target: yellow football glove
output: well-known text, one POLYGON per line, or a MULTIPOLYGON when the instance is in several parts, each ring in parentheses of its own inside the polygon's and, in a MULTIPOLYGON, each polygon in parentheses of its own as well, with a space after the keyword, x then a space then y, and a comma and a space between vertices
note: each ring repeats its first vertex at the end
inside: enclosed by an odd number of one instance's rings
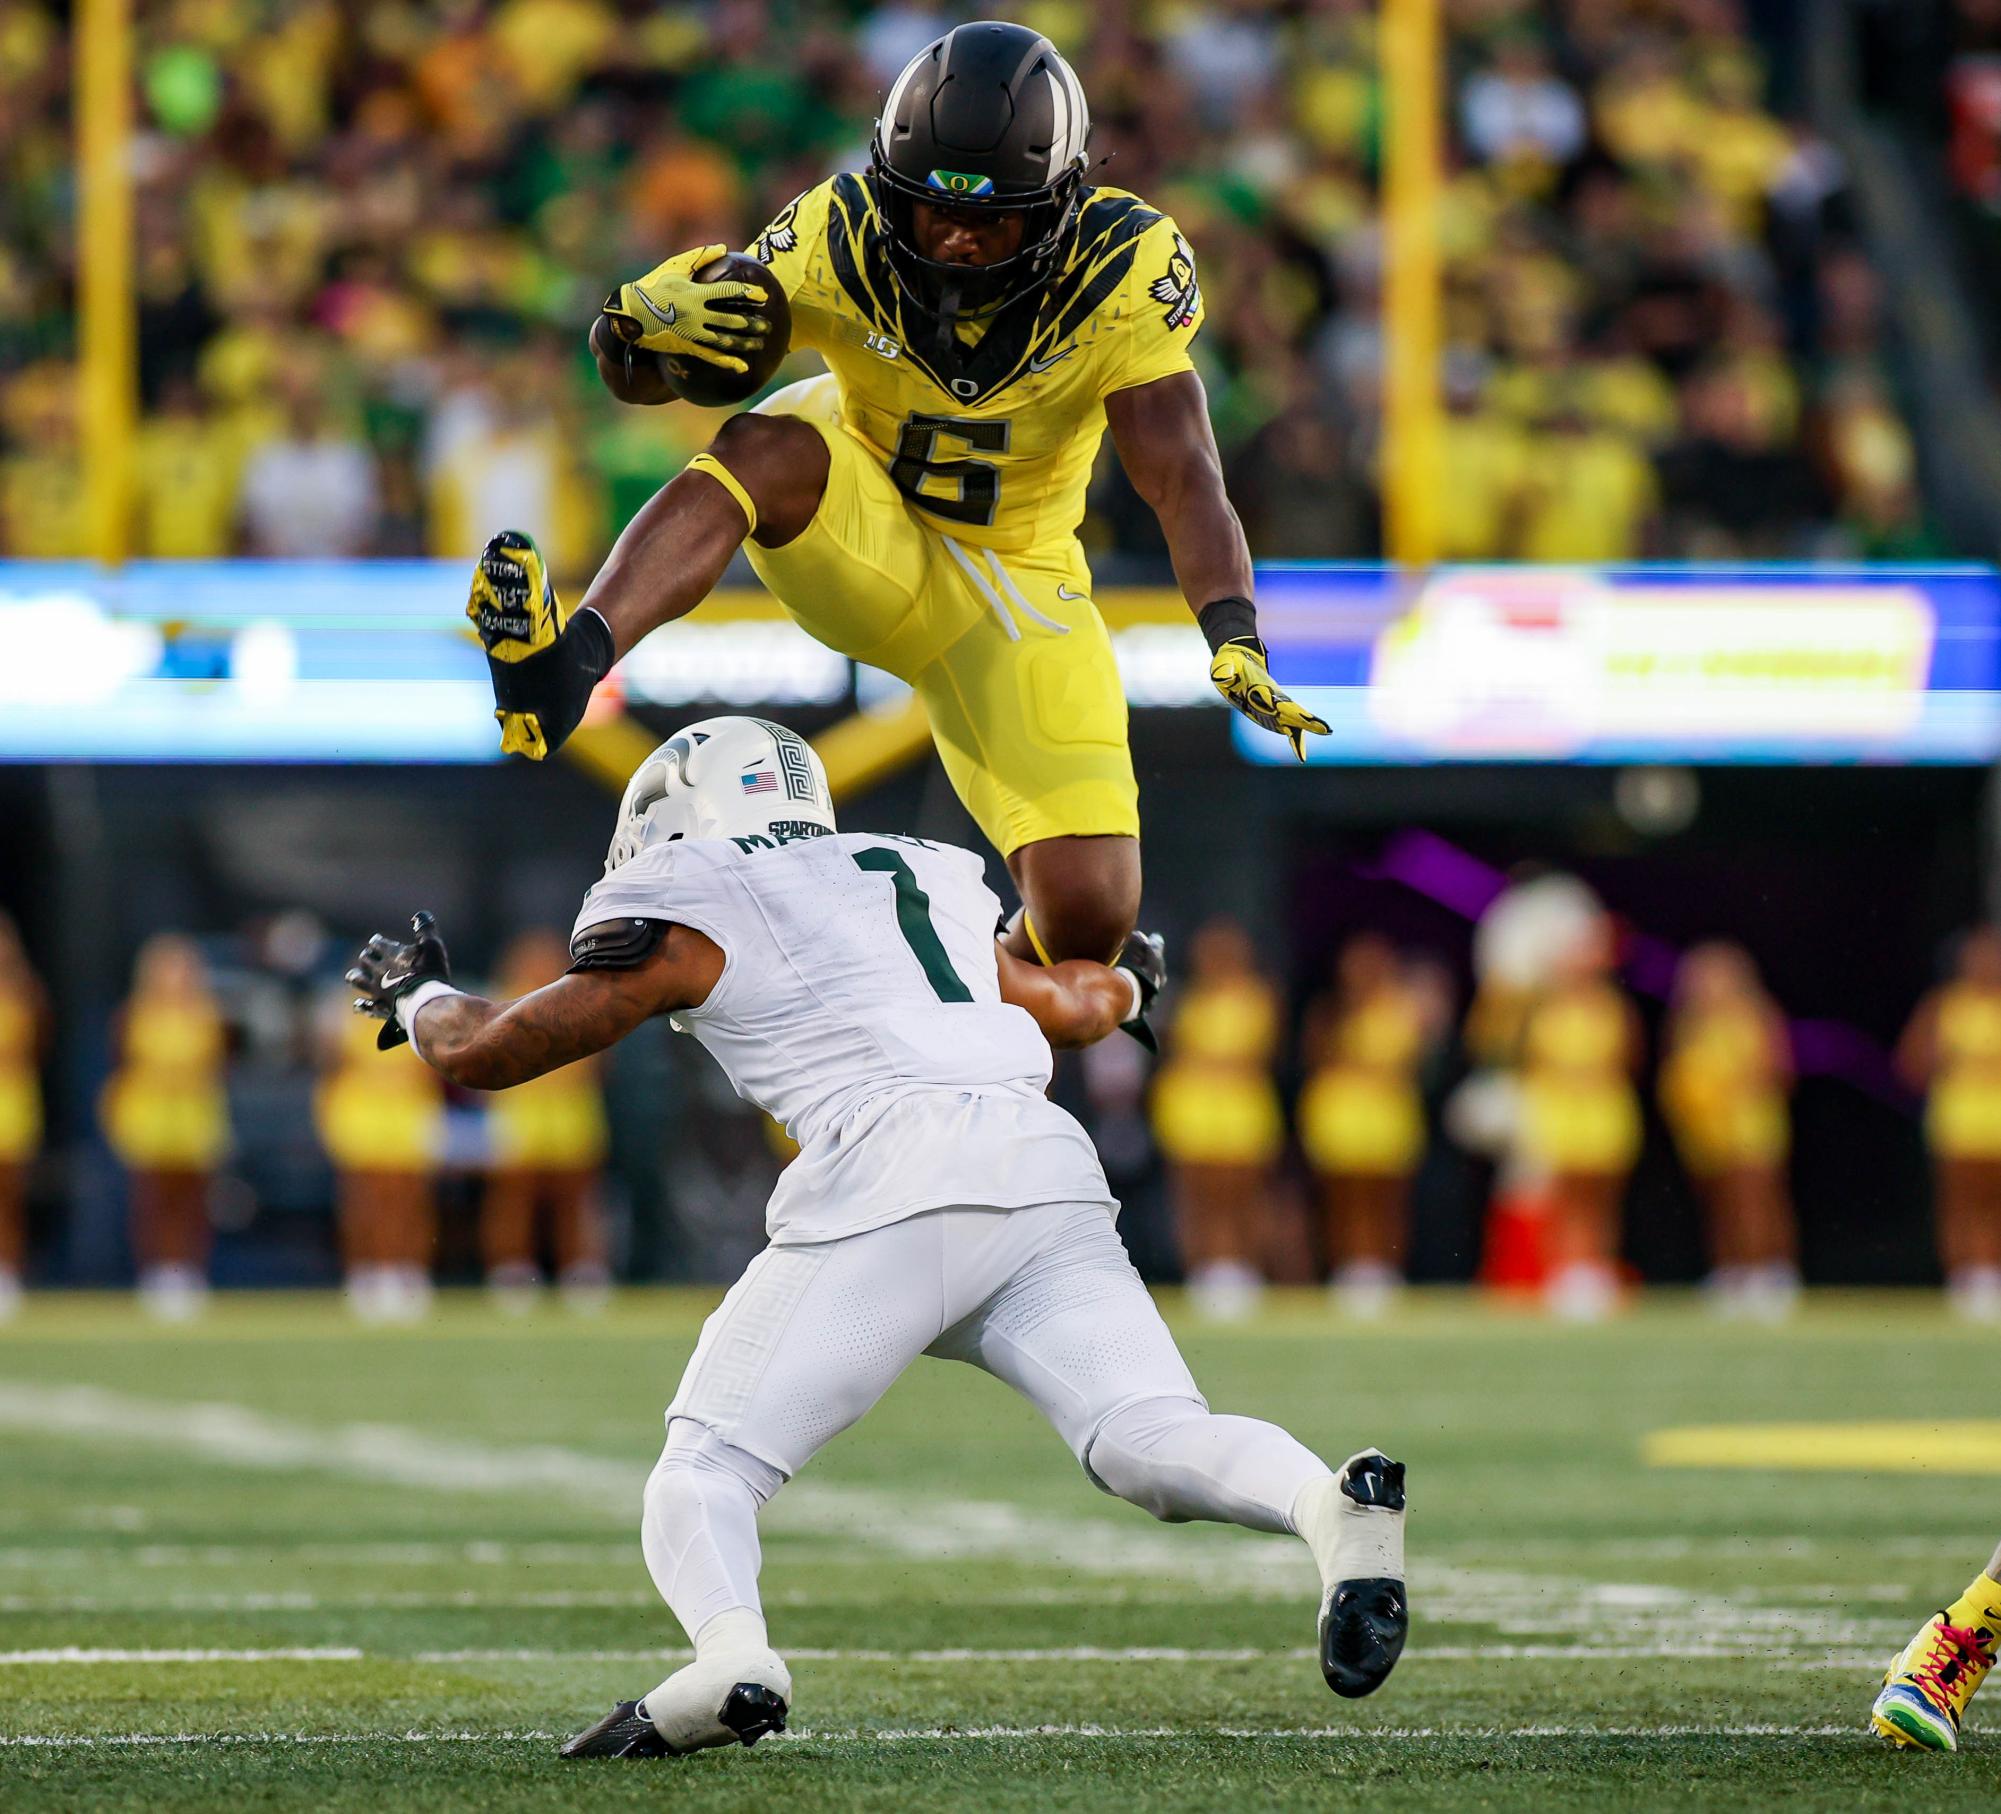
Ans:
POLYGON ((1256 633, 1254 612, 1248 600, 1227 597, 1204 606, 1197 617, 1211 644, 1210 679, 1227 702, 1259 727, 1287 737, 1297 758, 1304 762, 1304 735, 1329 735, 1329 723, 1296 702, 1275 683, 1269 671, 1267 651, 1256 633))
POLYGON ((761 351, 771 331, 768 319, 756 307, 746 310, 731 306, 759 299, 759 292, 741 281, 698 282, 693 273, 728 251, 718 244, 691 249, 666 260, 635 282, 627 282, 603 304, 603 312, 620 338, 653 352, 694 358, 735 374, 748 372, 748 364, 736 353, 761 351))
POLYGON ((466 610, 486 652, 496 699, 495 716, 502 729, 502 751, 539 761, 560 746, 582 718, 595 686, 612 667, 615 650, 609 626, 596 610, 567 611, 557 597, 543 557, 531 536, 506 530, 489 540, 476 569, 466 610))

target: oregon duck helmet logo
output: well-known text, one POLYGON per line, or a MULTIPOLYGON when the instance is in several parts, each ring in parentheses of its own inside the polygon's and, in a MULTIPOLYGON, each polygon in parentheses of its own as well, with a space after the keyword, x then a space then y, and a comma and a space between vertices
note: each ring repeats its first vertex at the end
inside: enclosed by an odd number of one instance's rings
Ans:
POLYGON ((1166 324, 1171 329, 1178 329, 1192 322, 1200 306, 1200 292, 1192 250, 1178 233, 1164 273, 1149 286, 1149 294, 1164 307, 1166 324))

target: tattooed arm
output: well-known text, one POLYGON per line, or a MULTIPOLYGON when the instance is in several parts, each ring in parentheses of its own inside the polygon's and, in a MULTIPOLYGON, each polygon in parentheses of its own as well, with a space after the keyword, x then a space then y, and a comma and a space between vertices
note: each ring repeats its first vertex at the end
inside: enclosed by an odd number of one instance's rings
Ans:
POLYGON ((713 941, 690 928, 672 925, 647 957, 630 967, 580 969, 529 995, 504 1004, 457 992, 434 995, 412 1015, 413 1043, 424 1060, 453 1081, 474 1089, 495 1090, 518 1084, 608 1048, 651 1016, 702 1003, 722 973, 725 955, 713 941))

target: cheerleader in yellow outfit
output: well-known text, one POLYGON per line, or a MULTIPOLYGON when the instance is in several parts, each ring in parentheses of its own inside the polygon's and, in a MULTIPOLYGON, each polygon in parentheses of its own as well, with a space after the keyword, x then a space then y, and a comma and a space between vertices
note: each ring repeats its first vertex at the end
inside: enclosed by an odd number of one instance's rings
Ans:
POLYGON ((120 1060, 100 1100, 100 1116, 109 1144, 129 1175, 133 1237, 142 1301, 153 1315, 180 1321, 199 1312, 205 1300, 207 1267, 212 1235, 207 1206, 212 1177, 228 1151, 230 1134, 224 1077, 226 1034, 198 947, 187 937, 159 934, 143 945, 135 964, 133 990, 121 1013, 115 1038, 120 1060))
POLYGON ((1433 1004, 1386 941, 1372 934, 1351 939, 1339 956, 1335 993, 1311 1012, 1304 1044, 1309 1075, 1297 1108, 1301 1141, 1317 1181, 1334 1292, 1352 1314, 1379 1314, 1402 1281, 1409 1184, 1425 1148, 1426 1126, 1416 1073, 1438 1030, 1433 1004))
POLYGON ((1203 926, 1191 943, 1190 964, 1168 1031, 1165 1062, 1154 1080, 1152 1116, 1157 1144, 1168 1166, 1188 1287, 1198 1309, 1216 1316, 1248 1314, 1262 1289, 1271 1174, 1283 1148, 1285 1122, 1272 1072, 1281 1034, 1280 1003, 1274 986, 1257 970, 1251 940, 1237 923, 1220 919, 1203 926))
POLYGON ((1925 1132, 1933 1156, 1939 1248, 1953 1305, 1963 1315, 1982 1321, 2001 1321, 2001 932, 1984 926, 1967 934, 1961 943, 1952 979, 1921 1002, 1898 1047, 1898 1066, 1908 1082, 1927 1093, 1925 1132))
POLYGON ((1735 944, 1716 942, 1689 951, 1678 968, 1669 1010, 1659 1088, 1661 1105, 1683 1163, 1705 1204, 1711 1253, 1710 1289, 1719 1310, 1780 1316, 1796 1301, 1799 1286, 1796 1231, 1786 1173, 1790 1144, 1791 1050, 1783 1017, 1762 986, 1750 954, 1735 944))
MULTIPOLYGON (((488 1283, 503 1303, 518 1307, 540 1283, 537 1255, 538 1219, 546 1213, 559 1284, 572 1308, 587 1311, 600 1307, 609 1285, 605 1238, 596 1189, 608 1144, 608 1126, 595 1063, 585 1060, 493 1095, 486 1104, 492 1159, 482 1210, 482 1242, 488 1283)), ((568 968, 568 947, 560 935, 543 929, 522 935, 503 954, 499 989, 509 998, 525 995, 556 980, 568 968)))
POLYGON ((435 1176, 444 1132, 440 1078, 406 1044, 385 1052, 377 1049, 378 1023, 349 1013, 349 996, 329 1002, 327 1021, 332 1060, 315 1096, 315 1125, 336 1177, 336 1207, 347 1295, 353 1312, 366 1321, 416 1322, 428 1312, 431 1299, 431 1266, 436 1235, 435 1176))
POLYGON ((30 1170, 41 1145, 43 1126, 38 1062, 47 1027, 46 998, 10 918, 0 913, 0 1321, 12 1315, 19 1306, 26 1251, 26 1200, 30 1170))
POLYGON ((1530 1009, 1522 1028, 1520 1146, 1525 1164, 1549 1182, 1548 1303, 1558 1314, 1588 1320, 1609 1313, 1618 1299, 1616 1266, 1623 1194, 1641 1143, 1641 1117, 1633 1076, 1640 1058, 1640 1032, 1631 1005, 1610 978, 1610 925, 1578 944, 1559 964, 1549 987, 1530 1009))

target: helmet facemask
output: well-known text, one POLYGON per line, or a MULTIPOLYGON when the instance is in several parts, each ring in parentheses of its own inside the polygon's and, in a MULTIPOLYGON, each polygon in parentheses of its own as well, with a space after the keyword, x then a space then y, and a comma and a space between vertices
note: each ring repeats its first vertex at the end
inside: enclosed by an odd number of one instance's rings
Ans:
POLYGON ((877 206, 884 223, 887 260, 907 303, 939 323, 944 341, 949 341, 959 324, 981 320, 1018 301, 1039 295, 1062 260, 1077 215, 1084 171, 1083 158, 1047 188, 1025 197, 1001 194, 974 195, 915 180, 889 167, 878 135, 873 152, 873 175, 877 206), (983 265, 934 260, 922 253, 917 234, 914 208, 920 202, 943 208, 1021 213, 1025 216, 1020 247, 1008 257, 983 265))

